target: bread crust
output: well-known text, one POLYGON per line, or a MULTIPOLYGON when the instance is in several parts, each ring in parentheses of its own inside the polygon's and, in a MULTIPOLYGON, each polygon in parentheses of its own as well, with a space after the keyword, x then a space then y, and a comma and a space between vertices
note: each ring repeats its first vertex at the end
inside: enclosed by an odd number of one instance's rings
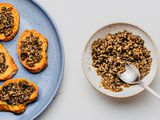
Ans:
MULTIPOLYGON (((10 36, 6 37, 5 38, 4 34, 0 34, 0 40, 6 42, 12 40, 17 33, 19 29, 20 20, 20 16, 19 13, 13 5, 8 3, 0 3, 0 8, 3 6, 8 7, 6 8, 10 7, 14 8, 12 9, 12 13, 14 17, 14 26, 12 30, 13 30, 12 34, 10 36)), ((1 12, 1 8, 0 10, 1 12)))
POLYGON ((0 73, 0 81, 5 80, 12 78, 13 75, 15 75, 18 69, 17 65, 15 63, 12 58, 9 54, 8 52, 2 44, 0 42, 0 52, 3 52, 5 55, 6 61, 6 65, 8 65, 8 66, 7 70, 3 73, 0 73))
POLYGON ((16 105, 8 105, 6 102, 0 101, 0 110, 3 111, 7 111, 12 112, 18 114, 23 113, 25 111, 26 107, 26 105, 36 100, 38 96, 38 88, 36 84, 24 78, 14 78, 16 79, 11 79, 4 82, 0 87, 1 90, 2 88, 2 87, 10 83, 13 83, 21 81, 26 81, 29 85, 33 85, 35 89, 35 91, 30 95, 29 100, 22 104, 16 105))
POLYGON ((29 72, 34 73, 38 73, 45 69, 47 66, 48 65, 47 60, 47 52, 48 42, 46 38, 38 32, 35 30, 25 30, 20 36, 19 40, 18 38, 18 43, 17 50, 18 56, 20 60, 20 61, 22 64, 29 72), (40 62, 36 63, 34 67, 30 67, 27 65, 25 63, 26 60, 22 61, 21 56, 20 58, 21 52, 21 41, 31 34, 31 33, 36 36, 38 36, 41 41, 42 39, 43 44, 42 45, 43 49, 41 53, 43 57, 42 58, 40 62))

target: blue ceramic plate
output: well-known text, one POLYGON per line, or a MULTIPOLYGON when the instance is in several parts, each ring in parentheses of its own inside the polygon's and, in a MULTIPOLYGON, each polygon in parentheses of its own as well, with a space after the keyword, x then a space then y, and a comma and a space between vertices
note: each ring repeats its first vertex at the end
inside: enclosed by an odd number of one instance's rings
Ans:
POLYGON ((12 57, 17 65, 19 69, 17 73, 14 77, 15 78, 21 78, 23 77, 28 79, 34 82, 38 85, 39 89, 39 96, 37 101, 28 105, 26 110, 23 114, 19 115, 16 115, 12 113, 8 112, 0 112, 0 120, 31 120, 37 117, 48 105, 51 102, 55 95, 60 84, 63 72, 64 66, 64 55, 63 48, 60 37, 54 22, 50 18, 47 14, 38 4, 39 3, 29 0, 0 0, 0 2, 4 2, 13 4, 16 7, 20 14, 20 28, 17 35, 15 37, 12 41, 8 42, 4 42, 3 44, 9 52, 12 57), (25 29, 35 29, 38 31, 48 39, 48 49, 47 54, 48 52, 48 66, 45 70, 38 74, 32 74, 27 71, 21 64, 16 53, 17 41, 20 35, 25 29))

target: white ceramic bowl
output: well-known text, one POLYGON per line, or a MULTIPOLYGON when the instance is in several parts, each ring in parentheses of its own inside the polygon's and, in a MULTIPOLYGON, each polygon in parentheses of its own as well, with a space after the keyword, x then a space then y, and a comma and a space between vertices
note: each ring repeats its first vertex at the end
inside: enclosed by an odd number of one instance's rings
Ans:
POLYGON ((149 85, 151 85, 150 84, 154 78, 157 72, 159 64, 159 55, 155 45, 152 40, 150 36, 148 34, 138 27, 130 24, 124 23, 115 23, 106 26, 100 29, 92 35, 85 47, 85 48, 82 55, 82 64, 84 72, 86 76, 89 81, 97 90, 106 95, 119 98, 123 98, 133 96, 143 91, 145 89, 138 85, 134 85, 128 88, 124 88, 123 91, 119 92, 116 93, 103 88, 100 85, 101 78, 97 74, 94 67, 92 66, 91 47, 92 43, 99 38, 101 38, 105 37, 107 33, 115 33, 119 31, 122 31, 127 30, 127 31, 140 36, 145 42, 144 44, 151 53, 152 62, 151 69, 148 75, 147 75, 142 79, 144 83, 144 84, 149 85))

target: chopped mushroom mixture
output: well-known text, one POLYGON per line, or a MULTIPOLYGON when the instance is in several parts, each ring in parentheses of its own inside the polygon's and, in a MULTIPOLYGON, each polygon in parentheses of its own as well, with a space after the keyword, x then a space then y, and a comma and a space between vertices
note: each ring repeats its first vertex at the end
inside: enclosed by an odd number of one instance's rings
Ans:
POLYGON ((11 35, 13 31, 12 32, 14 25, 14 18, 12 12, 12 7, 7 8, 4 6, 0 8, 1 9, 0 12, 0 34, 4 34, 5 37, 7 37, 11 35))
POLYGON ((6 61, 5 54, 2 52, 0 52, 0 73, 3 73, 7 70, 8 66, 7 64, 6 66, 6 61))
POLYGON ((29 100, 30 95, 35 91, 35 88, 31 85, 30 85, 25 81, 21 81, 17 82, 10 83, 7 85, 3 86, 3 87, 0 91, 0 101, 3 101, 10 105, 17 105, 25 103, 28 99, 29 100))
POLYGON ((36 63, 40 62, 42 58, 42 54, 41 53, 43 49, 42 46, 43 43, 40 39, 39 41, 39 37, 37 37, 32 34, 31 34, 28 36, 23 40, 22 39, 21 48, 21 54, 20 56, 23 61, 25 60, 25 63, 30 67, 34 67, 36 63))
POLYGON ((144 45, 144 40, 140 37, 137 35, 133 35, 133 34, 126 31, 121 31, 123 32, 118 32, 114 34, 107 34, 105 38, 100 38, 92 43, 92 63, 93 67, 95 67, 97 74, 102 77, 101 83, 104 88, 110 90, 114 92, 118 92, 122 91, 124 87, 129 87, 129 84, 124 83, 124 82, 119 79, 118 75, 124 72, 125 70, 125 62, 127 62, 134 65, 138 68, 140 73, 141 79, 146 76, 149 72, 151 67, 152 59, 150 53, 150 52, 144 45))

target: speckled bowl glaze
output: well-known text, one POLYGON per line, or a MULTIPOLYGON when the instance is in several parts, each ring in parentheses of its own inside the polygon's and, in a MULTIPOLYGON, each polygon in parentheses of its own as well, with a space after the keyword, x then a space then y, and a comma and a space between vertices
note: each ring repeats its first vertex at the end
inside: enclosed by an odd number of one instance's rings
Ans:
POLYGON ((116 93, 103 88, 103 87, 100 86, 100 82, 102 78, 99 76, 97 74, 94 67, 92 65, 91 46, 93 42, 99 38, 101 38, 105 37, 107 33, 115 33, 119 31, 122 31, 127 30, 127 31, 140 36, 145 42, 144 44, 151 53, 152 61, 151 69, 148 75, 145 76, 142 80, 146 85, 150 85, 150 84, 153 80, 157 72, 159 64, 159 55, 155 45, 153 41, 149 35, 144 31, 140 28, 134 25, 129 24, 125 23, 115 23, 106 26, 100 29, 92 35, 85 47, 82 56, 82 62, 83 70, 86 76, 86 77, 93 86, 100 92, 106 95, 113 97, 120 98, 124 98, 136 95, 144 90, 145 89, 138 85, 135 85, 131 86, 128 88, 124 88, 123 91, 119 92, 116 93))

